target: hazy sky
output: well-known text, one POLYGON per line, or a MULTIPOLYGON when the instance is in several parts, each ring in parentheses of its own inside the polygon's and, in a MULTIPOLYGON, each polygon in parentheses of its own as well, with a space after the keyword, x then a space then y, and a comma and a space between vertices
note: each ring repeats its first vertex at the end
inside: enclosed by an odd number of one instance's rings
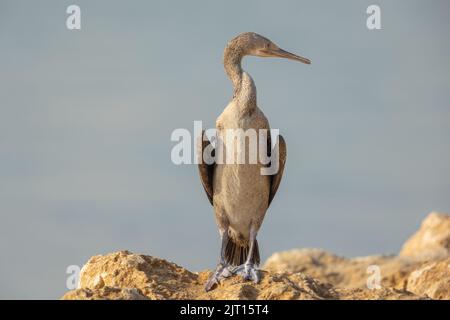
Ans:
POLYGON ((233 91, 220 63, 227 40, 244 31, 255 31, 269 38, 283 48, 312 59, 312 66, 277 59, 245 58, 244 67, 253 77, 258 89, 258 102, 274 128, 279 128, 288 144, 288 157, 284 180, 260 230, 259 239, 263 261, 275 251, 303 247, 319 247, 347 256, 397 252, 406 239, 430 210, 450 211, 450 1, 418 1, 157 1, 0 1, 0 298, 58 298, 66 291, 67 265, 83 265, 90 256, 124 249, 165 258, 195 271, 214 267, 218 257, 219 241, 211 207, 204 193, 194 165, 175 166, 170 160, 170 133, 177 128, 193 129, 193 120, 201 120, 210 128, 230 99, 233 91), (70 32, 66 27, 66 7, 72 3, 82 7, 82 30, 70 32), (373 3, 381 6, 382 30, 369 31, 366 26, 366 8, 373 3))

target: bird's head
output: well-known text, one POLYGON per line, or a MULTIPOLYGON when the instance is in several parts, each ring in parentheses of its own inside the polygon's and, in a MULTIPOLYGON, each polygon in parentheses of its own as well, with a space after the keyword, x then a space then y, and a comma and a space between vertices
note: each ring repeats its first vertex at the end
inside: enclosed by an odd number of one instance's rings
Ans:
POLYGON ((274 57, 285 58, 301 62, 306 64, 310 64, 312 62, 310 60, 304 57, 291 53, 280 48, 274 43, 268 39, 258 34, 251 32, 241 34, 231 41, 237 41, 240 47, 243 51, 243 55, 249 55, 261 57, 274 57))

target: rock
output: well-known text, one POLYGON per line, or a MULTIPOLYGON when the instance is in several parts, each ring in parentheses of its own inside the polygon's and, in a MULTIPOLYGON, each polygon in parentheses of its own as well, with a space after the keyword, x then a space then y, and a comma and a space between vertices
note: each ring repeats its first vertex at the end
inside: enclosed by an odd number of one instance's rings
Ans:
POLYGON ((133 288, 122 288, 104 287, 100 289, 79 289, 70 291, 61 298, 64 300, 147 300, 149 299, 140 292, 140 290, 133 288))
POLYGON ((262 279, 259 284, 253 284, 237 276, 233 276, 221 282, 220 286, 209 292, 204 292, 204 286, 211 273, 207 271, 197 273, 191 272, 173 263, 155 257, 135 254, 125 251, 92 257, 81 270, 78 289, 66 293, 61 299, 251 299, 281 299, 285 300, 308 299, 314 300, 333 299, 345 300, 352 299, 420 299, 424 298, 443 299, 450 299, 450 216, 433 212, 423 222, 420 228, 404 245, 399 256, 375 255, 348 259, 319 249, 295 249, 273 254, 263 266, 262 279))
POLYGON ((149 256, 132 254, 130 251, 122 251, 102 256, 102 255, 92 257, 81 269, 79 283, 79 288, 84 289, 97 289, 102 286, 106 286, 116 288, 135 288, 140 289, 143 294, 151 299, 188 299, 192 298, 190 294, 185 287, 196 281, 198 276, 175 264, 167 261, 149 256))
POLYGON ((441 261, 429 263, 414 271, 409 276, 407 282, 407 290, 420 295, 426 295, 434 299, 443 299, 450 300, 450 258, 441 261))
POLYGON ((426 300, 426 297, 422 297, 406 291, 390 288, 385 288, 369 290, 362 289, 337 289, 337 291, 341 300, 426 300))
POLYGON ((79 288, 65 294, 62 299, 190 299, 261 299, 290 300, 305 299, 312 300, 335 299, 418 299, 422 297, 408 292, 389 288, 379 290, 335 288, 332 284, 322 282, 300 272, 290 273, 277 273, 270 271, 263 271, 261 283, 255 284, 244 280, 236 275, 225 280, 211 292, 204 292, 204 286, 211 272, 205 271, 198 273, 194 273, 168 261, 149 256, 134 254, 126 250, 105 255, 92 257, 82 269, 80 273, 79 288))
POLYGON ((444 257, 450 255, 450 215, 435 212, 431 212, 423 221, 420 228, 403 246, 400 253, 400 256, 409 257, 426 257, 430 258, 439 257, 444 257))
POLYGON ((269 257, 265 263, 263 269, 274 272, 282 273, 285 272, 290 273, 303 272, 322 281, 333 283, 340 283, 340 275, 334 272, 330 266, 339 265, 347 261, 346 259, 320 249, 308 248, 304 248, 302 249, 294 249, 276 253, 269 257))
MULTIPOLYGON (((450 255, 450 215, 431 212, 424 220, 420 228, 404 245, 398 256, 375 255, 348 259, 319 249, 295 249, 273 254, 265 263, 264 268, 272 272, 290 273, 301 272, 313 277, 323 282, 327 282, 336 287, 351 288, 367 288, 367 281, 375 272, 379 272, 380 280, 380 286, 384 288, 393 288, 406 291, 410 275, 414 271, 429 263, 442 261, 450 255)), ((417 292, 422 294, 422 290, 417 292)))
POLYGON ((379 268, 381 280, 379 284, 383 287, 390 287, 402 290, 406 288, 406 281, 409 273, 423 263, 423 261, 410 258, 401 258, 393 256, 386 256, 378 255, 348 259, 319 249, 294 249, 292 250, 276 253, 269 258, 264 265, 264 269, 274 272, 285 272, 289 273, 302 272, 321 281, 330 283, 335 286, 339 287, 354 288, 367 288, 367 280, 372 273, 369 267, 374 266, 379 268))
POLYGON ((204 292, 203 285, 207 280, 211 274, 210 272, 202 272, 199 276, 200 290, 197 299, 225 299, 254 300, 296 300, 300 299, 307 300, 315 300, 331 298, 337 298, 337 294, 331 290, 331 286, 319 282, 305 275, 300 273, 293 275, 274 274, 266 272, 262 272, 262 278, 260 283, 256 285, 251 282, 243 281, 241 277, 235 276, 225 280, 216 288, 208 293, 204 292))

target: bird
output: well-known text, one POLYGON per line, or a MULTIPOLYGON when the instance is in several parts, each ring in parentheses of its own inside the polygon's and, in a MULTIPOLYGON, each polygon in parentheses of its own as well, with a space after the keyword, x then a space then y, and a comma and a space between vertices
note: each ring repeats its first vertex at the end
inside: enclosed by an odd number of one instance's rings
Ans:
MULTIPOLYGON (((287 152, 286 144, 284 138, 279 134, 276 138, 275 148, 272 148, 272 138, 270 133, 263 142, 264 136, 257 136, 258 143, 266 143, 267 155, 271 155, 273 149, 277 153, 278 169, 275 173, 268 175, 263 175, 260 170, 271 165, 260 161, 253 163, 232 163, 212 161, 199 161, 198 168, 201 182, 208 198, 213 207, 221 241, 220 257, 216 268, 206 283, 205 290, 210 291, 224 279, 232 275, 240 275, 243 279, 259 283, 261 277, 259 268, 260 258, 258 243, 256 238, 266 213, 279 187, 285 167, 287 152)), ((220 140, 223 146, 219 148, 211 142, 203 131, 197 146, 202 157, 209 148, 212 158, 217 160, 218 156, 224 156, 225 150, 232 148, 238 153, 248 151, 248 147, 239 150, 231 143, 235 140, 225 138, 225 131, 230 129, 255 130, 270 130, 269 120, 257 105, 255 84, 251 76, 242 69, 241 62, 244 56, 271 57, 285 58, 311 65, 311 60, 281 49, 273 42, 265 37, 253 32, 246 32, 240 34, 229 41, 224 51, 223 60, 225 71, 233 86, 233 97, 216 121, 216 142, 220 140)), ((274 161, 272 156, 269 160, 274 161)))

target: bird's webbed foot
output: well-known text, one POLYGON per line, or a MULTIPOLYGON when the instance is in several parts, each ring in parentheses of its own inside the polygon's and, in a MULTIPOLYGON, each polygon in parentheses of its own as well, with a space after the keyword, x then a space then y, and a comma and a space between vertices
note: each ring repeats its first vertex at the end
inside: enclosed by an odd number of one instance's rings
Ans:
POLYGON ((261 278, 260 276, 260 272, 253 263, 246 263, 236 267, 233 271, 232 269, 232 273, 240 276, 245 280, 250 280, 257 284, 259 283, 261 278))
POLYGON ((207 282, 205 286, 205 291, 210 291, 214 286, 219 284, 221 280, 227 278, 232 275, 232 274, 228 265, 221 263, 219 263, 215 271, 210 277, 207 282))

